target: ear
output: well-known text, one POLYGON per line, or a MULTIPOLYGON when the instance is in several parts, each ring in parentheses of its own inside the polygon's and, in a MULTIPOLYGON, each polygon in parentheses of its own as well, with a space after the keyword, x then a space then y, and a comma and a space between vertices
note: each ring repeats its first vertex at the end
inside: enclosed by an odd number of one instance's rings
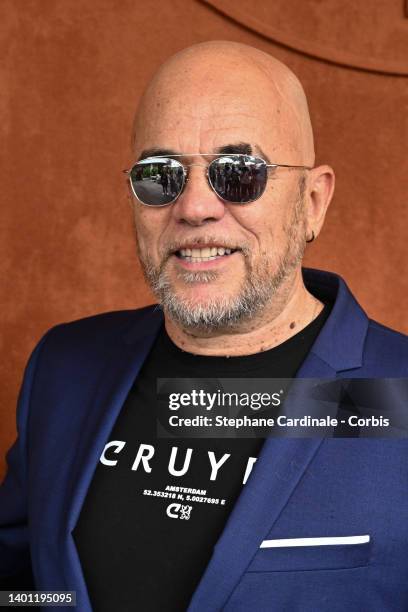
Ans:
POLYGON ((312 231, 316 238, 320 232, 324 222, 326 212, 333 196, 335 185, 335 175, 333 169, 327 165, 322 165, 314 168, 308 172, 307 188, 305 193, 307 218, 307 236, 312 236, 312 231))

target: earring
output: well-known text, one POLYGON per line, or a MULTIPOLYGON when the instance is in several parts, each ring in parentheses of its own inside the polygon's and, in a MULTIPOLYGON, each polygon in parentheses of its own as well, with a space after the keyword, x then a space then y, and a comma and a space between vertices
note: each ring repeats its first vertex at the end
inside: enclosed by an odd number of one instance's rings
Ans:
POLYGON ((315 238, 314 232, 312 229, 312 235, 310 239, 306 239, 306 242, 309 243, 313 242, 315 238))

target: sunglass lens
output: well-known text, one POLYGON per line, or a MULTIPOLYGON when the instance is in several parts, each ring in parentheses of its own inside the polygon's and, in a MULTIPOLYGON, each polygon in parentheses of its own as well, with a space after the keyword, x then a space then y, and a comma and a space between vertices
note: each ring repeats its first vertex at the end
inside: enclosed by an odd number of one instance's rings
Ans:
POLYGON ((265 189, 267 178, 267 167, 265 163, 262 159, 246 155, 228 155, 216 159, 209 165, 209 178, 214 191, 224 200, 236 203, 248 203, 257 199, 261 196, 265 189))
POLYGON ((184 173, 183 166, 177 161, 171 158, 158 157, 142 160, 133 166, 130 173, 130 177, 133 190, 136 196, 143 204, 151 206, 162 206, 170 203, 176 199, 180 194, 183 188, 184 182, 184 173))

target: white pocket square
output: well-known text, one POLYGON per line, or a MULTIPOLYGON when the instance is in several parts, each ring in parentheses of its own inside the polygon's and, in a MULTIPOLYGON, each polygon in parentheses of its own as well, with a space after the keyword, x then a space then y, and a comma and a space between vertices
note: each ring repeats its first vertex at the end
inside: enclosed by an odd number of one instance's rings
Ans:
POLYGON ((361 535, 357 536, 333 537, 321 537, 299 538, 265 540, 261 543, 260 548, 287 547, 313 546, 328 545, 347 545, 368 543, 370 540, 370 535, 361 535))

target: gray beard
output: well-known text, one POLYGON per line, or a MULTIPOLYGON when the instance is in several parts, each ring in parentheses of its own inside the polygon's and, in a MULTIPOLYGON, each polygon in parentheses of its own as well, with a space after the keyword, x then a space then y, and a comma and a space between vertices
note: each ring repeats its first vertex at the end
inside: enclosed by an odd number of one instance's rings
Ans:
MULTIPOLYGON (((300 181, 300 197, 294 208, 293 216, 285 231, 287 239, 284 251, 279 260, 274 272, 272 274, 267 260, 262 260, 256 268, 252 266, 247 252, 243 249, 246 274, 238 294, 234 297, 218 299, 204 304, 195 304, 191 301, 178 295, 166 270, 167 258, 158 266, 154 265, 148 253, 139 255, 145 277, 165 313, 177 324, 187 329, 193 329, 208 333, 239 327, 243 323, 255 318, 273 299, 278 291, 298 266, 303 257, 305 245, 306 224, 303 213, 303 185, 300 181)), ((176 275, 187 284, 208 283, 217 280, 218 274, 215 270, 202 271, 181 271, 176 275)))

